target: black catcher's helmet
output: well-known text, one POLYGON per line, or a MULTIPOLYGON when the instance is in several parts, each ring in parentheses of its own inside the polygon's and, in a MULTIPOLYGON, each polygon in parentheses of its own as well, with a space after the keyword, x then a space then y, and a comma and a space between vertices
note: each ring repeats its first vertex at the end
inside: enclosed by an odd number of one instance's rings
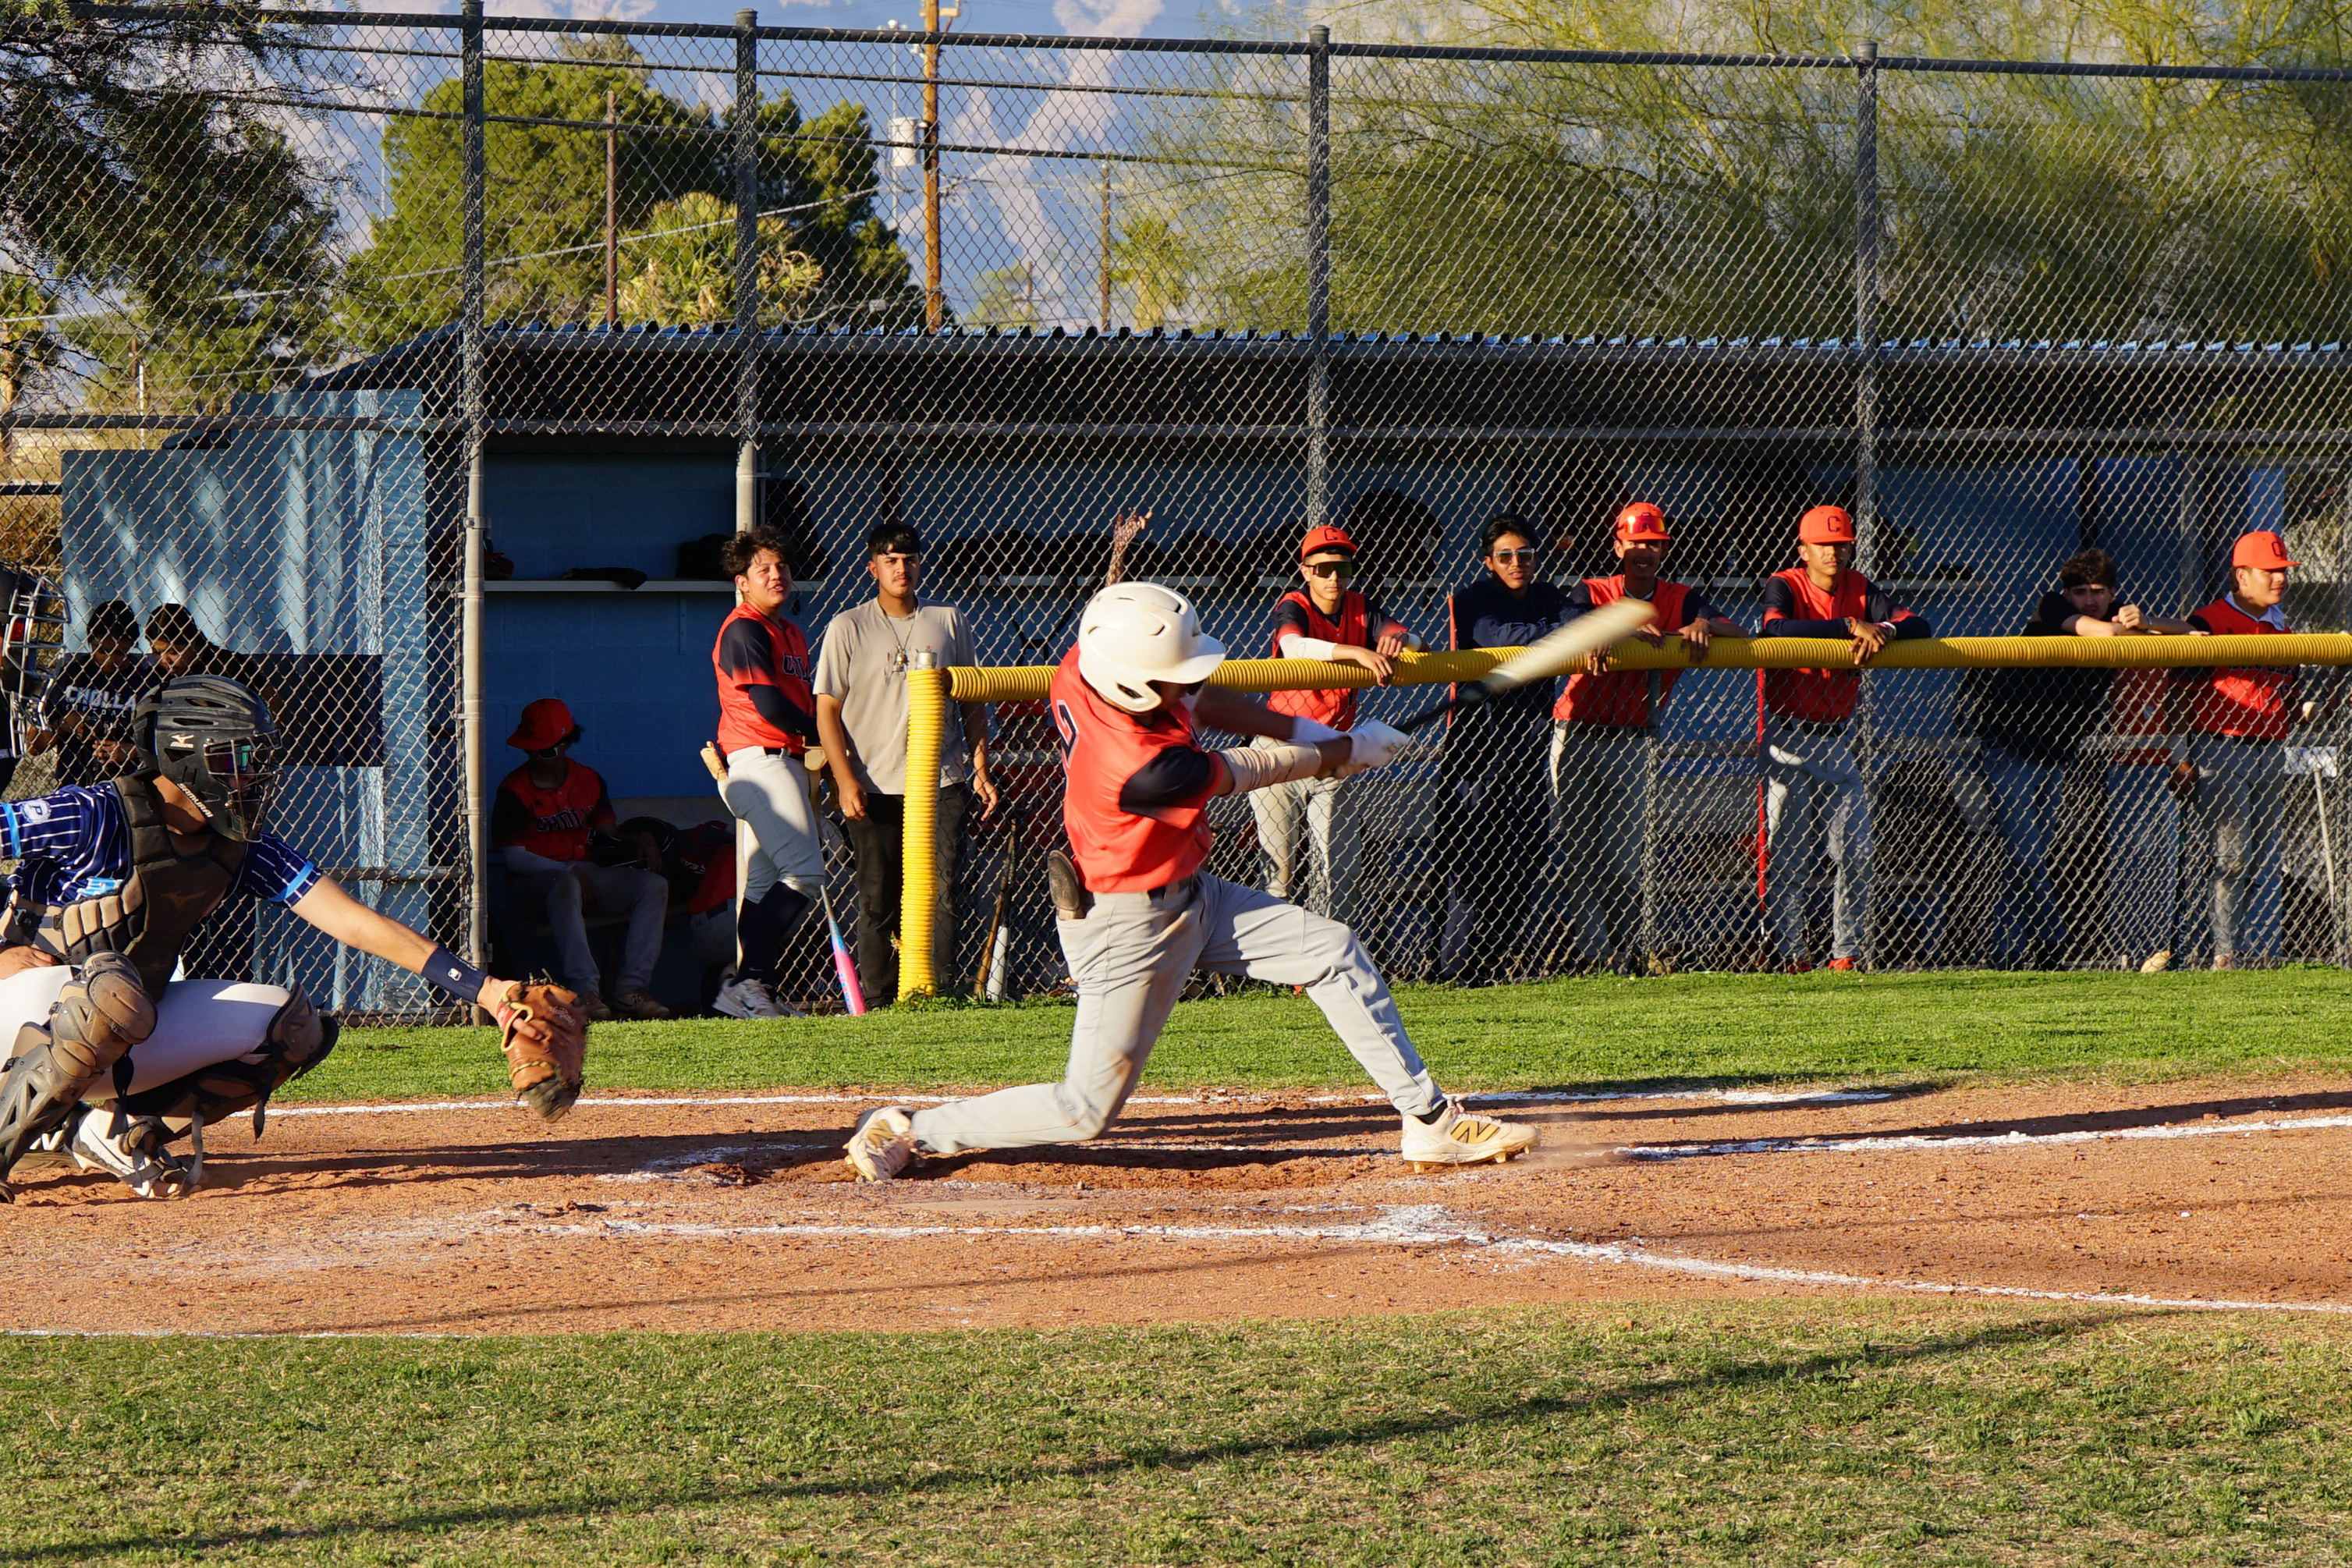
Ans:
POLYGON ((257 831, 276 790, 278 771, 276 731, 267 706, 250 688, 223 676, 190 674, 173 678, 142 701, 132 719, 132 735, 161 773, 194 796, 216 831, 231 838, 247 839, 257 831))

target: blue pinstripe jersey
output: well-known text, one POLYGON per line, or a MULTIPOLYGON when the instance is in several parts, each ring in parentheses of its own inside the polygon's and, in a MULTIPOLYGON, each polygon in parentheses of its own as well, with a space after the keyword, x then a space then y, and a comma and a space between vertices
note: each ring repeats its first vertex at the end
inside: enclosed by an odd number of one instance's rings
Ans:
MULTIPOLYGON (((8 882, 26 900, 44 905, 61 905, 114 891, 125 883, 131 869, 127 812, 114 784, 68 787, 42 797, 0 803, 0 852, 21 860, 8 882)), ((314 863, 278 837, 263 831, 251 839, 238 872, 236 891, 249 899, 291 904, 315 886, 320 878, 314 863)))

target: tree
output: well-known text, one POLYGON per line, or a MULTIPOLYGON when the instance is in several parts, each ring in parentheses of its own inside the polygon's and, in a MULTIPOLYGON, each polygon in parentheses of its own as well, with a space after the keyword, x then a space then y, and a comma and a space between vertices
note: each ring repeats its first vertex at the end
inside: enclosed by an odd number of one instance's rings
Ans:
MULTIPOLYGON (((645 60, 620 38, 567 42, 560 60, 532 65, 494 61, 485 64, 485 314, 565 322, 602 317, 606 94, 617 103, 616 213, 625 277, 642 278, 641 247, 667 246, 655 263, 656 279, 635 290, 645 320, 698 320, 707 304, 682 279, 700 267, 731 275, 732 135, 726 119, 669 97, 652 85, 645 60), (723 208, 730 220, 692 237, 670 236, 683 202, 700 197, 698 223, 723 208)), ((871 212, 875 161, 862 109, 844 103, 803 125, 795 100, 781 92, 758 109, 762 255, 797 253, 816 269, 776 271, 783 309, 762 303, 762 320, 777 321, 853 312, 897 325, 920 308, 895 237, 871 212)), ((348 269, 352 294, 344 328, 357 345, 378 350, 453 320, 459 310, 462 254, 462 124, 455 119, 394 118, 383 135, 392 209, 348 269)), ((419 106, 438 115, 462 112, 462 85, 452 79, 426 89, 419 106)))
POLYGON ((266 25, 259 8, 214 4, 138 21, 78 22, 60 0, 10 0, 0 36, 0 268, 17 278, 11 295, 45 301, 42 311, 13 310, 8 353, 16 394, 41 367, 79 366, 87 403, 117 401, 143 362, 151 406, 211 409, 240 392, 280 384, 299 370, 320 345, 331 268, 324 248, 331 218, 317 179, 289 138, 285 108, 309 100, 323 83, 299 30, 266 25))
POLYGON ((1003 328, 1034 328, 1040 321, 1035 296, 1035 280, 1031 267, 1024 262, 982 272, 976 278, 976 297, 970 319, 978 325, 1003 328))
POLYGON ((1163 216, 1146 216, 1130 222, 1112 245, 1112 281, 1132 291, 1132 324, 1137 331, 1154 331, 1167 323, 1177 310, 1190 303, 1190 281, 1197 264, 1190 241, 1163 216))
MULTIPOLYGON (((733 267, 736 208, 706 193, 696 193, 652 209, 645 235, 632 237, 623 251, 629 260, 619 289, 618 309, 622 320, 671 325, 717 325, 732 321, 734 310, 733 267)), ((792 229, 782 217, 761 217, 759 221, 758 296, 761 324, 772 326, 788 321, 823 282, 823 269, 803 253, 791 249, 792 229)))

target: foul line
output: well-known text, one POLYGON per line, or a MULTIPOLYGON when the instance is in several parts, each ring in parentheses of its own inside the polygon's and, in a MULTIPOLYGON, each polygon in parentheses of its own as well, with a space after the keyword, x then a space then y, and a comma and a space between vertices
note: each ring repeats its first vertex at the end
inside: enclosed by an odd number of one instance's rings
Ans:
POLYGON ((1796 1152, 1863 1152, 2031 1146, 2109 1141, 2169 1140, 2352 1127, 2352 1115, 2254 1121, 2165 1124, 2145 1127, 2030 1134, 2021 1131, 1994 1134, 1940 1136, 1923 1134, 1828 1140, 1793 1138, 1749 1140, 1716 1144, 1635 1145, 1619 1151, 1635 1158, 1660 1161, 1753 1153, 1796 1152))

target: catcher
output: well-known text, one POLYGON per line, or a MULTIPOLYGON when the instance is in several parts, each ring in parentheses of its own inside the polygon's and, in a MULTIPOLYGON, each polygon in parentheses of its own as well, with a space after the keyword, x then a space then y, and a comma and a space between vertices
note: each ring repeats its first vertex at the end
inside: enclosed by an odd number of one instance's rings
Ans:
POLYGON ((131 721, 139 765, 112 782, 0 805, 0 854, 19 858, 0 933, 0 1039, 14 1041, 0 1088, 0 1202, 11 1196, 5 1180, 23 1155, 37 1148, 115 1174, 142 1198, 183 1197, 200 1182, 205 1124, 251 1109, 257 1136, 270 1094, 327 1057, 337 1030, 297 989, 201 979, 171 981, 181 951, 200 921, 232 896, 279 902, 335 940, 417 973, 461 1001, 488 1008, 499 1022, 513 1088, 546 1121, 562 1117, 581 1089, 585 1020, 572 992, 495 980, 411 929, 357 902, 299 851, 259 826, 276 788, 275 732, 268 708, 248 687, 219 676, 173 677, 139 706, 131 721), (168 1145, 185 1136, 191 1152, 175 1156, 168 1145))

